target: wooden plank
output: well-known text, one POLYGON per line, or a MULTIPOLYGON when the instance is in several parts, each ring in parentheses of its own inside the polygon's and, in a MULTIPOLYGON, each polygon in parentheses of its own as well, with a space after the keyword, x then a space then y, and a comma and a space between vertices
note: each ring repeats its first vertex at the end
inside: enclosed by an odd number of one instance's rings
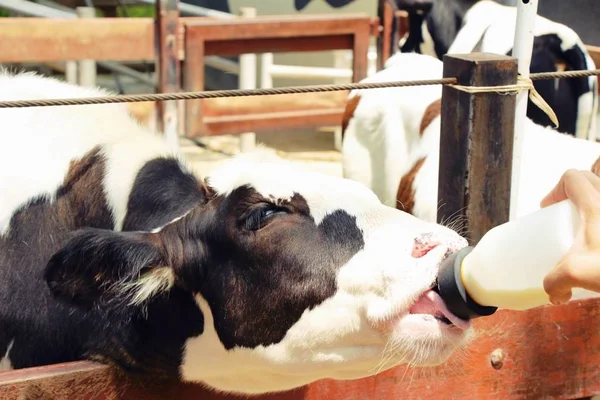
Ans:
POLYGON ((207 117, 234 116, 245 114, 254 114, 266 112, 284 112, 304 110, 312 110, 344 108, 348 93, 348 91, 339 91, 335 92, 272 95, 258 97, 254 96, 223 98, 205 99, 204 104, 203 115, 207 117))
POLYGON ((250 20, 238 18, 225 20, 212 18, 188 19, 184 22, 186 27, 192 27, 200 29, 204 28, 203 33, 206 40, 230 39, 233 31, 235 39, 244 39, 279 38, 297 36, 326 36, 353 33, 357 26, 368 25, 370 28, 373 18, 364 14, 322 15, 314 14, 312 15, 283 15, 259 16, 250 20))
MULTIPOLYGON (((283 38, 271 38, 253 39, 237 38, 234 31, 228 39, 206 41, 205 47, 206 51, 205 55, 208 56, 216 55, 221 56, 230 56, 245 53, 284 52, 297 52, 324 51, 336 49, 352 49, 354 43, 351 34, 337 35, 307 35, 294 38, 294 35, 283 38)), ((202 37, 202 33, 195 32, 198 37, 202 37)))
POLYGON ((523 312, 499 311, 492 316, 473 321, 478 332, 474 342, 462 353, 455 356, 443 366, 434 368, 408 368, 400 367, 363 380, 343 382, 323 381, 309 386, 305 399, 342 399, 347 400, 382 399, 421 400, 425 399, 446 400, 470 399, 487 400, 574 399, 600 393, 600 337, 597 333, 600 328, 600 303, 595 299, 559 307, 549 306, 523 312))
MULTIPOLYGON (((184 91, 200 91, 204 90, 205 60, 205 43, 201 37, 197 37, 193 30, 186 29, 184 42, 185 50, 185 58, 183 66, 184 82, 184 91)), ((186 137, 193 137, 203 131, 203 125, 202 118, 203 112, 202 107, 203 101, 199 99, 185 101, 185 120, 184 131, 186 137)))
MULTIPOLYGON (((1 18, 0 23, 0 30, 2 38, 0 42, 0 63, 21 62, 55 62, 67 60, 82 60, 86 59, 126 61, 153 60, 155 55, 154 36, 154 20, 149 18, 100 18, 92 20, 70 20, 35 18, 1 18)), ((202 18, 182 18, 177 37, 181 49, 183 38, 183 22, 202 18)), ((179 58, 184 55, 180 51, 179 58)))
MULTIPOLYGON (((433 368, 414 368, 398 367, 369 378, 351 381, 324 380, 293 391, 266 396, 252 397, 257 400, 320 400, 329 399, 352 400, 388 400, 392 399, 413 400, 433 399, 440 400, 470 399, 485 400, 568 399, 575 399, 600 393, 600 337, 600 304, 597 299, 573 302, 565 306, 549 306, 523 312, 499 311, 493 316, 475 320, 476 339, 462 354, 458 354, 444 365, 433 368)), ((180 384, 137 379, 120 375, 106 367, 86 362, 77 362, 0 373, 0 396, 3 400, 64 399, 131 399, 142 400, 167 399, 240 400, 248 397, 218 395, 195 384, 180 384)))
MULTIPOLYGON (((178 40, 177 40, 179 25, 179 7, 178 9, 179 0, 159 0, 155 2, 156 17, 157 15, 155 27, 157 48, 156 56, 156 68, 158 75, 158 89, 159 93, 174 93, 180 91, 180 80, 181 76, 180 69, 178 40)), ((159 101, 157 104, 157 130, 163 133, 169 145, 174 149, 179 149, 179 133, 177 109, 177 101, 159 101)))
POLYGON ((354 44, 351 38, 353 34, 366 32, 369 37, 373 31, 373 18, 366 16, 333 16, 312 15, 303 17, 293 16, 262 16, 248 20, 241 19, 221 20, 208 19, 198 20, 185 20, 186 31, 194 32, 189 36, 206 41, 206 55, 234 55, 243 52, 278 52, 301 51, 320 51, 336 49, 352 49, 354 44))
MULTIPOLYGON (((127 376, 108 367, 88 362, 74 362, 49 366, 12 371, 0 374, 0 397, 4 400, 31 400, 112 399, 159 400, 169 399, 188 400, 202 399, 207 400, 228 400, 241 399, 234 396, 220 395, 208 390, 199 384, 164 381, 146 378, 127 376)), ((285 396, 285 400, 291 400, 302 399, 304 389, 300 389, 285 396)), ((264 396, 264 400, 277 399, 282 397, 264 396)))
POLYGON ((367 77, 368 71, 368 56, 370 41, 370 27, 366 26, 359 26, 354 32, 352 39, 353 60, 352 67, 353 71, 352 82, 358 82, 367 77))
POLYGON ((0 22, 0 30, 2 37, 0 44, 0 62, 34 62, 90 59, 101 60, 131 60, 152 59, 154 55, 153 19, 144 19, 106 18, 90 20, 68 20, 33 18, 3 18, 0 22))
POLYGON ((347 95, 346 90, 341 92, 262 96, 259 102, 253 97, 207 99, 202 102, 202 128, 187 133, 192 136, 207 136, 229 134, 235 134, 246 131, 264 132, 284 129, 305 128, 340 124, 343 114, 344 106, 347 95))
POLYGON ((248 131, 258 132, 279 131, 286 129, 296 129, 313 128, 317 127, 339 125, 343 115, 344 108, 336 108, 338 109, 305 110, 278 112, 267 112, 256 114, 249 114, 232 116, 214 117, 207 117, 203 119, 204 129, 201 136, 209 136, 229 134, 237 134, 248 131))
MULTIPOLYGON (((510 194, 514 124, 515 96, 491 92, 487 93, 471 94, 457 89, 451 86, 444 86, 442 92, 442 106, 440 148, 438 198, 439 209, 437 217, 438 223, 452 217, 466 216, 466 228, 471 244, 477 243, 482 236, 493 227, 509 220, 510 194)), ((469 86, 494 86, 515 84, 517 80, 517 58, 500 55, 481 53, 473 53, 465 55, 444 55, 443 77, 458 77, 459 84, 469 86)))

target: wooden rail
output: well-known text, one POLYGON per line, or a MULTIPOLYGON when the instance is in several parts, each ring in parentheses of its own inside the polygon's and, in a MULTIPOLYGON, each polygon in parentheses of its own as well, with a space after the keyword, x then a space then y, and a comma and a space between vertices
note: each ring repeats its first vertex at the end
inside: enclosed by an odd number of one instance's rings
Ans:
MULTIPOLYGON (((366 78, 368 63, 367 57, 370 37, 376 33, 377 20, 366 16, 349 14, 334 17, 317 15, 303 16, 280 16, 258 17, 251 20, 232 19, 227 21, 207 20, 185 21, 185 62, 184 67, 185 91, 204 90, 203 64, 205 56, 212 55, 226 56, 247 53, 274 52, 298 52, 349 49, 353 50, 353 82, 366 78)), ((324 93, 304 96, 273 96, 262 98, 259 103, 255 98, 240 98, 234 101, 221 99, 213 100, 194 100, 186 102, 186 136, 190 137, 291 128, 298 128, 340 124, 343 112, 345 93, 324 93)))
MULTIPOLYGON (((498 311, 494 316, 474 321, 478 336, 469 348, 449 361, 446 365, 434 368, 413 368, 399 367, 369 378, 352 381, 339 381, 325 380, 289 392, 252 398, 256 400, 362 400, 366 399, 383 400, 399 399, 406 400, 434 399, 439 400, 470 399, 485 400, 576 399, 600 393, 600 332, 600 308, 597 301, 587 300, 560 307, 550 306, 524 312, 498 311)), ((118 374, 107 367, 83 361, 0 373, 0 398, 4 400, 114 399, 159 400, 169 399, 242 400, 248 397, 215 394, 198 384, 184 384, 139 380, 118 374)))
MULTIPOLYGON (((212 55, 232 55, 257 52, 321 51, 339 49, 353 50, 353 82, 366 77, 368 65, 367 56, 370 38, 379 34, 379 19, 361 15, 346 14, 339 16, 318 15, 298 16, 265 16, 250 20, 237 18, 229 20, 199 17, 178 18, 177 27, 173 27, 177 40, 170 49, 176 51, 177 57, 183 64, 184 90, 204 90, 204 57, 212 55)), ((104 18, 87 21, 28 18, 7 18, 1 20, 0 63, 19 62, 50 62, 87 59, 125 61, 151 60, 155 58, 155 21, 148 18, 104 18)), ((258 101, 254 98, 192 100, 185 102, 185 121, 179 123, 180 132, 185 128, 186 136, 232 134, 290 128, 304 128, 340 124, 346 97, 345 91, 312 95, 270 96, 258 101)), ((171 68, 160 69, 159 92, 169 92, 175 90, 178 73, 171 60, 171 68), (175 72, 172 77, 165 74, 169 71, 175 72)), ((160 56, 167 60, 166 45, 159 42, 160 56)))
MULTIPOLYGON (((23 62, 42 62, 89 59, 98 60, 130 61, 141 60, 153 60, 155 56, 154 27, 154 20, 149 18, 102 18, 87 20, 74 19, 70 20, 35 18, 3 18, 0 22, 0 30, 2 39, 0 43, 0 63, 23 62)), ((183 39, 183 32, 180 28, 179 40, 183 39)))

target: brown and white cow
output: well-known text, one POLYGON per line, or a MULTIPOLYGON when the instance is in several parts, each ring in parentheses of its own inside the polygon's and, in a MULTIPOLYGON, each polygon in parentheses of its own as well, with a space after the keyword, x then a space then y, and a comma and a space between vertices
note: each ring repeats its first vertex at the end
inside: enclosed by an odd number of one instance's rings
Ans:
MULTIPOLYGON (((342 145, 344 176, 362 183, 371 188, 385 205, 396 207, 426 221, 435 222, 437 218, 440 132, 441 86, 408 87, 358 91, 351 92, 347 103, 342 145)), ((600 143, 565 135, 533 123, 527 118, 524 132, 516 216, 524 215, 539 209, 539 203, 558 181, 565 171, 572 168, 590 170, 600 155, 600 143)), ((387 67, 364 81, 371 82, 430 79, 442 78, 443 63, 435 57, 410 53, 398 53, 388 60, 387 67)))
MULTIPOLYGON (((325 378, 358 379, 403 363, 424 366, 441 364, 469 340, 471 325, 451 314, 433 288, 441 260, 467 244, 457 233, 382 204, 371 190, 357 182, 306 171, 282 161, 266 161, 240 156, 202 180, 158 137, 144 130, 123 104, 78 106, 0 109, 0 341, 0 366, 5 369, 30 367, 86 358, 112 364, 126 371, 201 382, 217 390, 251 394, 286 390, 325 378)), ((105 96, 102 90, 79 87, 36 75, 1 73, 0 100, 105 96)))

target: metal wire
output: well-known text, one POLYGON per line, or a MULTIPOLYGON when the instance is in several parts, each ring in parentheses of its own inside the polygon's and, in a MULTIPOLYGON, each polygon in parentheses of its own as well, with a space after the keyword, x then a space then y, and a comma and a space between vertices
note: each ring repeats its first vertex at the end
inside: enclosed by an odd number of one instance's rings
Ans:
MULTIPOLYGON (((369 83, 360 83, 329 85, 314 85, 272 88, 267 88, 240 90, 225 90, 165 93, 134 95, 117 95, 98 97, 63 99, 23 100, 0 101, 0 108, 19 108, 34 107, 99 104, 137 102, 177 100, 185 100, 219 98, 292 94, 315 93, 399 87, 437 85, 453 85, 458 83, 457 78, 444 78, 440 79, 369 83)), ((592 70, 569 71, 548 73, 538 73, 530 75, 531 80, 576 78, 600 75, 600 69, 592 70)))
POLYGON ((600 76, 600 69, 593 70, 577 70, 571 71, 553 72, 539 73, 531 74, 530 77, 533 80, 539 80, 560 79, 577 78, 595 76, 600 76))
POLYGON ((4 101, 0 102, 0 108, 13 108, 45 106, 82 105, 115 103, 178 100, 206 99, 215 98, 292 94, 326 92, 362 89, 367 89, 446 84, 457 84, 457 78, 444 78, 433 80, 407 81, 392 82, 327 85, 314 85, 274 88, 250 89, 244 89, 186 92, 131 95, 119 95, 99 97, 64 99, 56 99, 4 101))

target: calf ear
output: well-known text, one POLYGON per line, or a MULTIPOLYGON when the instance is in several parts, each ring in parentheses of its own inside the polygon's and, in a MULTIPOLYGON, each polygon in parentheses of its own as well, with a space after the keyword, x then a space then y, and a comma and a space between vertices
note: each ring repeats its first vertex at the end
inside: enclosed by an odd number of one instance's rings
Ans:
POLYGON ((174 283, 174 270, 167 266, 157 241, 153 241, 155 235, 142 232, 119 232, 88 228, 78 231, 50 260, 44 269, 44 278, 54 296, 69 303, 85 307, 89 307, 98 302, 127 302, 131 304, 141 303, 160 292, 170 289, 174 283))

